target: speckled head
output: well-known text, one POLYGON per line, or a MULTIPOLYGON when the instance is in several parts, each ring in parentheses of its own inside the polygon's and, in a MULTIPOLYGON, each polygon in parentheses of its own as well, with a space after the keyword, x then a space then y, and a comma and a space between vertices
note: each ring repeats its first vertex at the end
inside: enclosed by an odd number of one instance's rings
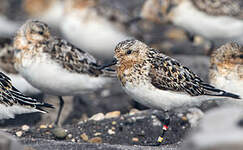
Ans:
POLYGON ((219 48, 213 52, 211 56, 211 60, 210 60, 212 65, 221 65, 230 64, 234 65, 239 64, 243 65, 243 47, 242 47, 236 43, 227 43, 219 48))
POLYGON ((127 66, 127 67, 130 66, 132 67, 132 65, 140 63, 146 59, 146 53, 149 48, 146 44, 140 41, 136 40, 125 40, 127 41, 123 41, 118 44, 115 49, 115 58, 116 58, 118 62, 118 66, 119 64, 123 64, 127 66))
POLYGON ((38 43, 46 40, 50 38, 50 34, 49 30, 48 25, 43 22, 39 21, 35 21, 31 20, 32 21, 27 21, 21 28, 22 31, 23 29, 24 35, 28 41, 32 42, 33 43, 38 43))
POLYGON ((214 82, 214 79, 218 73, 220 76, 224 76, 226 77, 231 76, 228 78, 232 78, 232 74, 233 74, 238 77, 236 78, 243 79, 243 48, 239 45, 236 43, 227 43, 216 50, 212 53, 210 63, 210 72, 209 77, 211 80, 211 82, 214 82))
POLYGON ((51 35, 49 31, 48 26, 44 23, 40 21, 37 21, 29 20, 24 24, 23 24, 17 32, 15 37, 14 40, 14 48, 17 49, 21 50, 25 50, 29 49, 27 48, 29 44, 37 44, 42 43, 50 39, 51 35))

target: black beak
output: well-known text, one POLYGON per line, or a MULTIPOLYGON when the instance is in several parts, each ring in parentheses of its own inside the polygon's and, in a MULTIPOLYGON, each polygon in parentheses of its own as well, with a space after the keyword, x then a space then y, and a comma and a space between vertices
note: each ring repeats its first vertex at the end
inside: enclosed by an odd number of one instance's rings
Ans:
POLYGON ((109 67, 117 64, 117 62, 118 62, 116 58, 114 58, 110 64, 105 64, 99 67, 99 70, 101 70, 107 67, 109 67))

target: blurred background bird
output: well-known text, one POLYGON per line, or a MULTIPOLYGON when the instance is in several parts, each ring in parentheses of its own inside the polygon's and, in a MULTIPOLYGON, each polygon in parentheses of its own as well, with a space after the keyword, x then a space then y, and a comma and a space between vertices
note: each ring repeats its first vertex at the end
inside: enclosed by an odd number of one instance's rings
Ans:
POLYGON ((210 83, 219 88, 241 95, 242 98, 243 96, 243 47, 236 43, 228 43, 215 50, 211 56, 210 63, 210 70, 209 75, 210 83))
POLYGON ((208 1, 202 0, 147 0, 144 4, 143 8, 141 12, 141 17, 147 19, 154 21, 161 22, 170 22, 176 25, 185 29, 192 35, 198 34, 202 36, 215 42, 215 45, 218 46, 227 42, 234 41, 243 44, 243 10, 242 12, 243 2, 240 0, 217 0, 213 1, 209 0, 208 1))

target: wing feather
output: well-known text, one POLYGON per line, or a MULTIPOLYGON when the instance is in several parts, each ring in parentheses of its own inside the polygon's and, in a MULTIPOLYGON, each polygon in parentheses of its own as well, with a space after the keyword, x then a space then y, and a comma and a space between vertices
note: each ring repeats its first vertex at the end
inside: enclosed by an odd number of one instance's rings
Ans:
POLYGON ((78 73, 88 74, 92 76, 97 76, 103 73, 103 71, 98 69, 99 65, 97 64, 96 60, 93 56, 86 52, 82 51, 82 50, 77 48, 71 44, 66 41, 61 39, 56 38, 52 40, 54 41, 49 42, 49 44, 46 52, 50 53, 52 59, 54 60, 62 66, 62 67, 71 72, 78 73))
POLYGON ((189 69, 186 67, 182 65, 176 60, 168 56, 164 55, 158 51, 153 49, 151 49, 149 54, 151 59, 149 60, 152 64, 150 69, 149 76, 151 80, 151 84, 157 88, 161 89, 162 90, 169 90, 177 92, 181 92, 186 93, 192 96, 206 95, 217 96, 228 96, 230 97, 239 98, 239 96, 224 91, 216 88, 211 85, 208 84, 203 82, 200 78, 189 69))

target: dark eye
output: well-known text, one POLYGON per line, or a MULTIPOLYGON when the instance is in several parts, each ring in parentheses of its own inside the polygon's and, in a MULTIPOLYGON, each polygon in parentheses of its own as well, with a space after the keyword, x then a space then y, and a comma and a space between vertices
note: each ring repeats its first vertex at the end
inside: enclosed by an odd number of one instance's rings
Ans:
POLYGON ((127 54, 131 54, 132 52, 133 51, 129 50, 125 53, 127 54))
POLYGON ((42 35, 44 33, 41 31, 37 32, 42 35))

